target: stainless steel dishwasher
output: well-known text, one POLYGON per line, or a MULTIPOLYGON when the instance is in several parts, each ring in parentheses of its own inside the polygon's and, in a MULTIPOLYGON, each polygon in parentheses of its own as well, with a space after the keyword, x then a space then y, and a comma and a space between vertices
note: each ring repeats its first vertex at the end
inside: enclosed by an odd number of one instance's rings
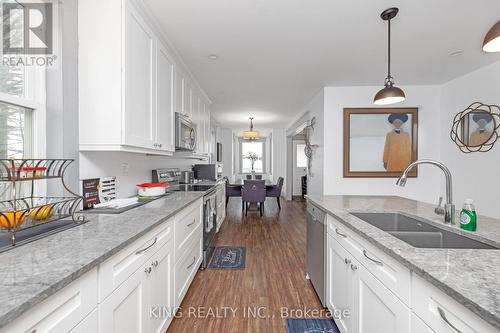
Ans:
POLYGON ((326 307, 325 269, 326 265, 326 213, 309 201, 307 204, 307 246, 306 269, 306 277, 309 278, 323 306, 326 307))

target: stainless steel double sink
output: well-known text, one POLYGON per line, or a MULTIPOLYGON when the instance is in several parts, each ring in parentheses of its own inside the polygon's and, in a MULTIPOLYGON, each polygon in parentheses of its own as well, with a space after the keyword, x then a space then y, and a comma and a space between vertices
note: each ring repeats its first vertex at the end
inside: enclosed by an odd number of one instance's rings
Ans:
POLYGON ((498 249, 497 247, 484 243, 450 231, 442 229, 417 219, 395 212, 352 212, 351 214, 409 244, 417 248, 431 248, 454 249, 498 249))

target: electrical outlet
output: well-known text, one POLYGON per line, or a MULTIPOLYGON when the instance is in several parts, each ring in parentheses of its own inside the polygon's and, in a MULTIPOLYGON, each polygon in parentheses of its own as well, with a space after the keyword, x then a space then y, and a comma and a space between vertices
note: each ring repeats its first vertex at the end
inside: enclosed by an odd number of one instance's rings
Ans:
POLYGON ((127 176, 129 172, 130 165, 127 163, 122 163, 121 166, 122 176, 127 176))

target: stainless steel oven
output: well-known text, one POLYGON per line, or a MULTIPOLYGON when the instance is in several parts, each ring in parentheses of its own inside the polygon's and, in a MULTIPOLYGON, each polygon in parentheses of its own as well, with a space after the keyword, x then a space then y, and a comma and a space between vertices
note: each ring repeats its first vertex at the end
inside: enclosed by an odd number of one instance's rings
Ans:
POLYGON ((197 140, 196 125, 191 121, 189 117, 176 112, 175 115, 175 146, 176 150, 192 151, 196 148, 197 140))

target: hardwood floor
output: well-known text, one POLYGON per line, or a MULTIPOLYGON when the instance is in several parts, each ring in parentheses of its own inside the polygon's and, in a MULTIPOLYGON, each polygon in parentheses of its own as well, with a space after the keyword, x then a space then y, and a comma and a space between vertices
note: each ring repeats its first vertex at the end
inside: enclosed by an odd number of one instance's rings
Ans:
MULTIPOLYGON (((305 277, 306 237, 305 202, 282 201, 282 209, 279 215, 276 200, 267 200, 264 217, 260 217, 258 212, 249 212, 247 217, 242 217, 241 202, 233 198, 228 205, 226 219, 217 237, 216 245, 246 246, 246 268, 242 270, 217 270, 209 269, 198 272, 181 306, 182 317, 174 319, 169 328, 168 333, 187 332, 259 332, 285 332, 285 320, 281 315, 281 308, 301 310, 323 309, 309 281, 305 277), (260 316, 252 316, 249 309, 256 313, 260 312, 260 316)), ((305 317, 299 311, 289 317, 305 317)))

